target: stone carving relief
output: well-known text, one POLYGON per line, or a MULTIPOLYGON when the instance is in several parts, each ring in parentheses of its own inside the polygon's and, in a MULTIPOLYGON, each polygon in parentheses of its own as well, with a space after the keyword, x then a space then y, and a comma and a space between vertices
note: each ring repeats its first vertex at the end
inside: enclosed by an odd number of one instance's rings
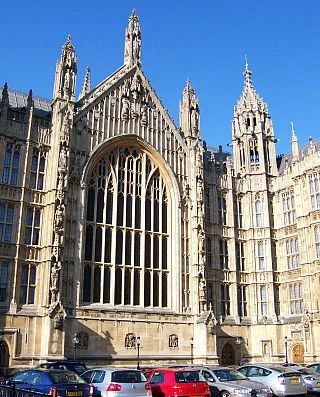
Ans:
POLYGON ((178 336, 175 334, 171 334, 169 337, 169 348, 172 349, 177 349, 179 344, 178 341, 179 343, 178 336))
POLYGON ((125 347, 128 349, 132 349, 136 348, 136 336, 132 333, 130 333, 126 335, 125 340, 125 347))

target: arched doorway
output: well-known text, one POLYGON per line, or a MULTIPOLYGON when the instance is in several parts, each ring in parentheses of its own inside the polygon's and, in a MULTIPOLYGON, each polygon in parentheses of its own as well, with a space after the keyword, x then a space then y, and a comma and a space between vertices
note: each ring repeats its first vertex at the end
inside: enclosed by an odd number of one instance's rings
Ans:
POLYGON ((293 362, 296 363, 303 363, 304 361, 304 346, 301 344, 296 344, 298 345, 294 346, 292 351, 293 357, 293 362))
POLYGON ((0 344, 0 374, 6 374, 9 364, 9 350, 7 345, 5 341, 1 341, 0 344))
POLYGON ((226 365, 235 364, 235 354, 233 346, 229 343, 227 343, 223 346, 222 350, 221 359, 221 365, 226 365))

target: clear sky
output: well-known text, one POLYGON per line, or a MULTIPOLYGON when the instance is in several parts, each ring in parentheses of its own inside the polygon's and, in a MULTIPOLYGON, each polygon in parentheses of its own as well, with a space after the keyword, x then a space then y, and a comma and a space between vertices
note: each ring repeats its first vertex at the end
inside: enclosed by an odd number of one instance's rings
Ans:
POLYGON ((243 85, 244 56, 247 55, 250 68, 253 72, 253 82, 257 92, 266 100, 274 124, 276 137, 280 140, 277 146, 277 155, 290 150, 291 127, 289 122, 293 121, 300 145, 306 143, 311 135, 314 140, 320 138, 320 0, 314 0, 101 0, 54 0, 14 0, 0 0, 1 38, 0 84, 8 82, 9 88, 26 92, 32 87, 34 95, 51 98, 53 88, 55 65, 67 36, 70 33, 78 56, 78 69, 77 92, 81 89, 86 66, 91 66, 93 87, 123 64, 124 31, 133 8, 137 10, 142 30, 142 66, 146 75, 177 125, 179 124, 179 101, 186 81, 189 77, 200 101, 202 138, 207 141, 207 145, 216 147, 220 144, 228 150, 227 145, 231 140, 231 122, 233 115, 233 107, 241 94, 243 85))

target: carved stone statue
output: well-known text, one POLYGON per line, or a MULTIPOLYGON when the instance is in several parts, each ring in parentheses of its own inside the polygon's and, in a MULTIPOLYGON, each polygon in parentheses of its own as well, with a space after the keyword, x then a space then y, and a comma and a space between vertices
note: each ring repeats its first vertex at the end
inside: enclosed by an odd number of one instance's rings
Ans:
POLYGON ((122 105, 121 116, 122 120, 128 120, 129 118, 129 100, 127 98, 123 97, 122 100, 122 105))
POLYGON ((148 117, 147 113, 148 109, 146 105, 147 104, 144 104, 141 109, 141 124, 143 125, 147 125, 148 121, 148 117))

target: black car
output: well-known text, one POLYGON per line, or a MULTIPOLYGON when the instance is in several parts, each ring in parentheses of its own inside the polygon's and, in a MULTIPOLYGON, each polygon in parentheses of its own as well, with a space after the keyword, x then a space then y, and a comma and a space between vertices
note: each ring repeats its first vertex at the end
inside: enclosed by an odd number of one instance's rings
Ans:
POLYGON ((96 397, 95 388, 84 381, 80 376, 73 372, 65 370, 55 369, 29 369, 27 370, 19 371, 5 380, 5 384, 10 385, 14 384, 16 389, 20 389, 47 394, 52 396, 67 397, 96 397))
POLYGON ((45 368, 62 369, 71 371, 76 373, 80 376, 83 372, 87 371, 87 369, 84 363, 76 361, 66 361, 60 360, 62 361, 49 362, 40 364, 35 368, 45 368))

